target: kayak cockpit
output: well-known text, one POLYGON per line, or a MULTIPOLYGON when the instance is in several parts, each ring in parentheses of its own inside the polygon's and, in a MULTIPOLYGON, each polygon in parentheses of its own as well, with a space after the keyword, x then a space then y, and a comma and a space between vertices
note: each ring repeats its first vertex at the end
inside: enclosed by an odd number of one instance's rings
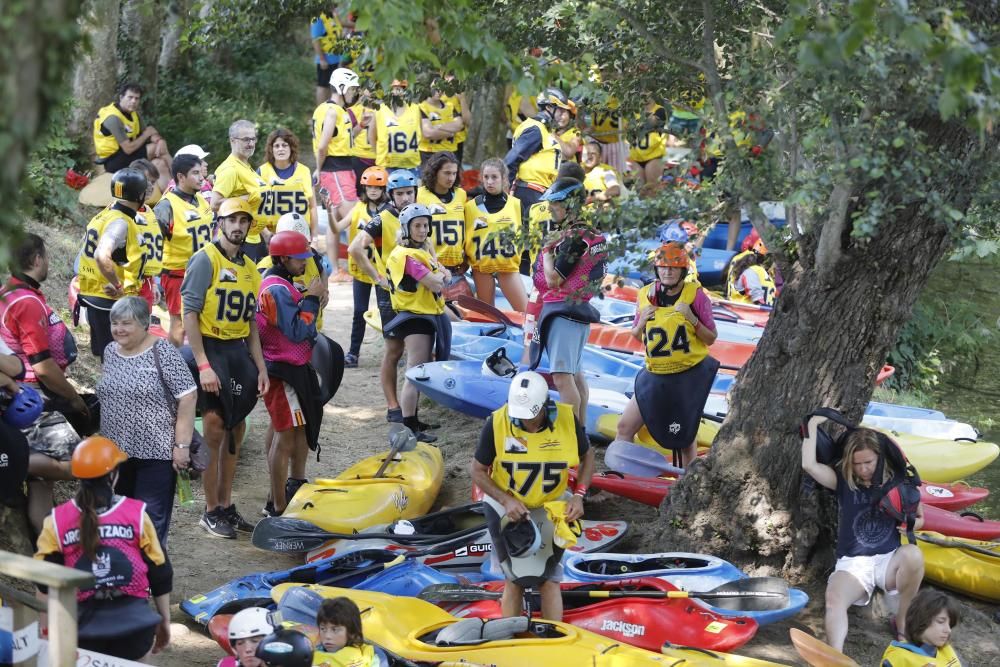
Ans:
POLYGON ((419 638, 420 641, 442 647, 476 646, 490 642, 531 639, 556 639, 565 637, 566 633, 556 625, 527 618, 523 616, 495 619, 468 618, 435 630, 419 638))

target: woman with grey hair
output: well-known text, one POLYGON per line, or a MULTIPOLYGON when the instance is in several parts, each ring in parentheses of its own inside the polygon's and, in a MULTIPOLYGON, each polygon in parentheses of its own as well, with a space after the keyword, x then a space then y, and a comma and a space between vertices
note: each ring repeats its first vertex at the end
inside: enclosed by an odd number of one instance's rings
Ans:
POLYGON ((101 404, 101 434, 115 442, 130 457, 121 467, 115 493, 144 501, 162 546, 166 547, 176 483, 176 472, 188 467, 196 404, 196 385, 189 369, 179 351, 168 342, 149 333, 150 310, 146 301, 140 297, 128 296, 115 302, 110 313, 113 342, 106 347, 104 369, 96 390, 101 404))

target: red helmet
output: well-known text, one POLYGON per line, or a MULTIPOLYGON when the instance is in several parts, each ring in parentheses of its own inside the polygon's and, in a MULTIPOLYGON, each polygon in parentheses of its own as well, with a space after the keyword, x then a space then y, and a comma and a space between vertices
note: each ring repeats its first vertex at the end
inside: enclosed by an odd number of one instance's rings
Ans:
POLYGON ((383 187, 387 187, 388 179, 389 174, 385 168, 378 166, 373 166, 366 169, 361 176, 360 182, 362 186, 383 187))
POLYGON ((285 256, 297 259, 307 259, 312 256, 308 241, 304 235, 298 232, 292 231, 284 231, 276 233, 272 236, 269 244, 269 252, 270 256, 275 258, 285 256))
POLYGON ((676 242, 662 244, 656 252, 653 263, 655 267, 689 268, 689 257, 684 249, 683 244, 676 242))
POLYGON ((696 224, 690 221, 682 221, 681 223, 681 227, 688 235, 690 239, 697 236, 701 233, 696 224))
POLYGON ((756 229, 751 229, 751 230, 747 237, 742 241, 741 248, 742 251, 746 251, 753 248, 755 243, 761 239, 756 229))

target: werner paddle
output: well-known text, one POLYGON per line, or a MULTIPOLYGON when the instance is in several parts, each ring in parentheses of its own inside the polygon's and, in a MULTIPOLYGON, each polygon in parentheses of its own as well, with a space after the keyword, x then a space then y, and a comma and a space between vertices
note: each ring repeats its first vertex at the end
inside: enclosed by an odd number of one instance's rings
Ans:
POLYGON ((657 477, 663 475, 670 475, 679 476, 684 474, 684 469, 671 465, 667 460, 664 455, 647 447, 622 440, 615 440, 609 444, 605 451, 605 464, 610 469, 625 474, 641 477, 657 477))
MULTIPOLYGON (((599 599, 622 598, 682 599, 693 598, 711 600, 714 606, 733 611, 765 611, 782 609, 788 605, 789 596, 787 581, 776 577, 757 577, 729 581, 709 591, 704 592, 677 590, 589 590, 571 589, 562 591, 563 598, 580 598, 599 599)), ((434 584, 423 589, 418 598, 435 603, 486 600, 499 600, 503 592, 485 590, 472 585, 454 584, 434 584)))
POLYGON ((252 536, 252 542, 255 547, 265 550, 289 553, 304 553, 321 546, 333 540, 353 540, 380 539, 411 546, 424 545, 473 535, 485 529, 485 518, 481 526, 474 526, 448 535, 432 534, 421 534, 399 535, 387 533, 336 533, 327 531, 305 520, 295 518, 278 516, 264 519, 257 523, 252 536))

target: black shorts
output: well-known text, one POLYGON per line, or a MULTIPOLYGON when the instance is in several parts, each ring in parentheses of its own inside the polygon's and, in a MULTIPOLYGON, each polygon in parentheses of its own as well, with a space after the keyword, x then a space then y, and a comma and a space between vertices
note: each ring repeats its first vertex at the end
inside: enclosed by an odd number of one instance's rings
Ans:
POLYGON ((375 160, 370 158, 351 157, 353 169, 356 179, 356 192, 359 200, 364 202, 364 193, 365 187, 360 181, 365 170, 375 165, 375 160))
POLYGON ((332 73, 340 65, 333 64, 329 64, 325 70, 317 62, 316 66, 317 76, 317 87, 328 87, 332 73))
POLYGON ((375 286, 376 300, 380 315, 383 331, 383 339, 400 339, 404 338, 395 330, 386 333, 385 328, 396 316, 396 312, 392 307, 390 294, 379 286, 375 286))
POLYGON ((111 332, 110 309, 114 304, 114 300, 97 297, 81 297, 81 302, 86 309, 86 316, 90 332, 90 347, 92 354, 102 360, 105 349, 113 340, 111 332))
POLYGON ((432 337, 436 336, 436 330, 434 326, 430 321, 420 318, 412 318, 404 321, 394 328, 393 332, 399 338, 404 339, 411 335, 427 335, 432 337))
POLYGON ((139 159, 143 159, 147 157, 146 147, 148 143, 148 138, 134 153, 126 153, 120 148, 113 154, 107 158, 102 163, 106 172, 113 173, 130 166, 135 161, 139 159))

